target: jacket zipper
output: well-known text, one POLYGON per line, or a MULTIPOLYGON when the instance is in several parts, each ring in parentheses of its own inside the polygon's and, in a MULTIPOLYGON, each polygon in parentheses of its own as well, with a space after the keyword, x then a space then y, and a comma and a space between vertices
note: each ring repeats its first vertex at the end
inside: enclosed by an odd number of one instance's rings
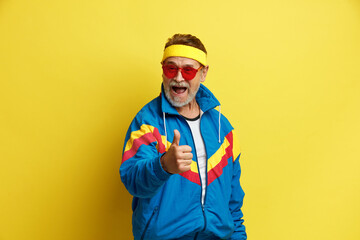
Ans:
POLYGON ((143 240, 145 236, 145 234, 153 217, 157 211, 158 210, 158 206, 156 206, 153 211, 153 212, 146 225, 142 235, 141 238, 141 240, 143 240))
MULTIPOLYGON (((194 138, 192 134, 191 129, 187 121, 184 120, 186 123, 191 133, 191 135, 195 149, 194 147, 194 150, 196 157, 197 166, 199 174, 200 184, 201 186, 200 202, 203 214, 204 220, 204 227, 202 231, 204 231, 206 228, 207 223, 206 219, 204 206, 206 201, 207 179, 208 179, 207 174, 207 156, 206 159, 206 164, 205 169, 206 179, 205 192, 204 201, 204 205, 202 202, 202 191, 203 191, 202 187, 202 183, 200 169, 198 161, 197 156, 196 148, 194 138)), ((205 151, 206 153, 206 149, 205 142, 204 140, 205 151)), ((195 237, 196 240, 198 234, 198 232, 195 237)), ((201 129, 200 127, 200 129, 200 132, 202 138, 201 129)), ((200 119, 200 126, 201 124, 201 117, 200 119)))
MULTIPOLYGON (((208 155, 209 157, 205 143, 205 141, 204 140, 204 144, 206 156, 205 172, 206 178, 205 189, 204 204, 202 204, 202 208, 204 219, 204 226, 203 231, 205 231, 207 224, 207 222, 205 214, 205 206, 207 193, 208 177, 207 171, 208 165, 208 155)), ((203 138, 201 130, 201 119, 203 118, 200 118, 200 125, 199 123, 200 130, 200 134, 202 138, 203 138)), ((199 176, 200 174, 200 168, 199 170, 199 176)), ((205 114, 205 113, 206 112, 202 113, 205 114)))

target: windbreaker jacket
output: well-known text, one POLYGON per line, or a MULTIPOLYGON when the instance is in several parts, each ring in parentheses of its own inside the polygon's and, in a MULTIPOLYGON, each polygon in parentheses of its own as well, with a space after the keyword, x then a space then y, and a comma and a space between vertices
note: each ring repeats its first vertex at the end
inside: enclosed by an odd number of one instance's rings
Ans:
POLYGON ((133 233, 136 240, 151 239, 161 240, 179 238, 185 235, 207 234, 215 239, 247 239, 242 219, 243 215, 241 210, 244 194, 239 182, 241 171, 239 161, 240 154, 232 126, 224 116, 214 108, 220 105, 214 95, 201 83, 196 99, 203 113, 200 122, 200 130, 205 144, 207 159, 207 165, 206 192, 204 206, 201 202, 201 194, 202 190, 196 155, 196 150, 190 128, 186 121, 167 100, 163 93, 163 87, 161 94, 142 108, 132 122, 126 135, 120 171, 121 179, 127 189, 133 196, 132 208, 133 212, 133 233), (190 170, 181 174, 170 174, 163 170, 160 163, 160 158, 170 146, 174 136, 174 128, 181 133, 180 145, 188 145, 192 148, 193 160, 190 170))

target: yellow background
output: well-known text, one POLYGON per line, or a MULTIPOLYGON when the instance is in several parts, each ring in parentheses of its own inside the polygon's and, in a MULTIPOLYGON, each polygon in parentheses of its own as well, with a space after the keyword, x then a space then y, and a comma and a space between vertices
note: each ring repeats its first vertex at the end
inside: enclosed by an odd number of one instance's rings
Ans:
POLYGON ((145 1, 91 0, 87 1, 1 0, 0 6, 0 240, 65 240, 131 239, 131 197, 121 183, 118 172, 125 133, 133 117, 142 106, 159 94, 161 79, 160 59, 166 39, 176 33, 191 33, 199 37, 207 47, 210 69, 205 85, 210 88, 222 103, 222 110, 238 130, 243 153, 241 182, 246 194, 243 208, 248 235, 251 240, 266 240, 335 239, 360 240, 360 83, 360 0, 287 0, 177 1, 145 1))

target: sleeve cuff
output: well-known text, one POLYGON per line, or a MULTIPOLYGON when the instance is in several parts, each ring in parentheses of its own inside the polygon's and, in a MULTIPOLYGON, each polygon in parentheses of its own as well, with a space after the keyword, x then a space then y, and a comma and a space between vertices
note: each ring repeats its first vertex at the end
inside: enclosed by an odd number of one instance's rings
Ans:
POLYGON ((155 175, 161 180, 164 181, 168 179, 172 174, 169 173, 164 170, 161 165, 160 159, 162 155, 161 153, 158 157, 156 157, 154 162, 153 165, 155 175))

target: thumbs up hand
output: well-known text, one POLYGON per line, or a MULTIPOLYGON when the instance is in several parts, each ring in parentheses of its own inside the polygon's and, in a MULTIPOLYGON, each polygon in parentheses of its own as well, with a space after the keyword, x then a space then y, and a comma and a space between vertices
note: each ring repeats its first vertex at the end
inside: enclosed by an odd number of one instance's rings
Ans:
POLYGON ((180 134, 178 130, 174 130, 174 138, 172 143, 170 147, 166 153, 161 157, 160 161, 163 168, 166 171, 173 174, 183 173, 184 172, 190 170, 193 156, 191 147, 187 145, 179 145, 180 139, 180 134))

